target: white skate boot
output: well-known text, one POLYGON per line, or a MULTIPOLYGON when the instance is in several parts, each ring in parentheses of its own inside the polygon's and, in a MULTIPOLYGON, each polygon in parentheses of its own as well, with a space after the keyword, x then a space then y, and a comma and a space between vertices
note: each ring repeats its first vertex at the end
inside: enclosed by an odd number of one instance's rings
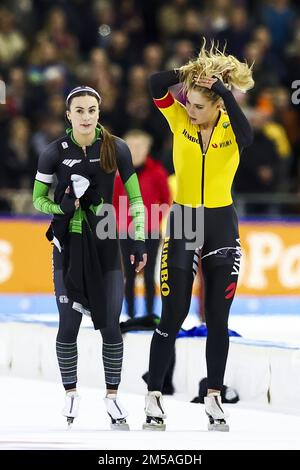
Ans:
POLYGON ((70 392, 66 392, 64 408, 63 407, 62 414, 63 416, 67 417, 67 423, 69 427, 70 428, 74 420, 78 415, 79 408, 80 398, 77 392, 75 391, 68 391, 70 392))
POLYGON ((106 405, 107 412, 111 419, 111 429, 116 430, 129 431, 129 426, 126 421, 126 417, 128 416, 128 413, 121 403, 119 399, 116 394, 108 394, 104 399, 105 407, 106 405))
POLYGON ((163 407, 162 393, 159 391, 149 391, 145 398, 145 405, 146 421, 143 425, 143 430, 150 430, 165 431, 166 427, 164 420, 166 417, 163 407))
POLYGON ((225 419, 229 415, 222 409, 222 405, 221 398, 219 394, 211 394, 208 396, 204 397, 205 411, 209 419, 208 428, 209 431, 218 431, 227 432, 229 431, 229 427, 225 419))

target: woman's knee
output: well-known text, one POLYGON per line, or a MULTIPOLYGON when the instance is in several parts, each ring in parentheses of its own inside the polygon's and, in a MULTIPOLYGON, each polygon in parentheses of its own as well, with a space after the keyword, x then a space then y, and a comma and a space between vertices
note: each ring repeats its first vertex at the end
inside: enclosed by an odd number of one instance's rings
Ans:
POLYGON ((108 327, 99 330, 102 337, 103 342, 111 344, 119 343, 123 341, 119 323, 118 324, 108 327))
POLYGON ((223 321, 208 321, 206 322, 208 334, 211 335, 213 335, 219 337, 228 336, 228 323, 224 318, 223 321))
POLYGON ((60 326, 58 330, 57 339, 63 342, 67 343, 71 343, 76 341, 77 339, 79 328, 78 326, 78 328, 74 326, 70 326, 64 327, 66 326, 60 326))

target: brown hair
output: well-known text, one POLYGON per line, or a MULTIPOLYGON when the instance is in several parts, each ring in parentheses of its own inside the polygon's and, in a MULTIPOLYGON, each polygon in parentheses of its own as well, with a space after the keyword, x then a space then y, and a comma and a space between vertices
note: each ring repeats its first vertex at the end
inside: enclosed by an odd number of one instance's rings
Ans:
MULTIPOLYGON (((102 143, 100 153, 100 165, 103 170, 107 173, 111 173, 117 170, 116 155, 115 137, 111 134, 99 122, 98 124, 101 131, 102 143)), ((88 90, 79 90, 70 94, 70 98, 66 100, 66 106, 67 110, 70 110, 70 106, 73 98, 80 96, 91 96, 95 97, 99 106, 100 104, 99 96, 96 91, 88 90)), ((70 122, 68 118, 66 119, 70 122)))
POLYGON ((117 170, 116 155, 115 137, 111 134, 101 124, 100 127, 102 134, 103 141, 102 142, 100 154, 100 164, 103 170, 107 173, 111 173, 117 170))

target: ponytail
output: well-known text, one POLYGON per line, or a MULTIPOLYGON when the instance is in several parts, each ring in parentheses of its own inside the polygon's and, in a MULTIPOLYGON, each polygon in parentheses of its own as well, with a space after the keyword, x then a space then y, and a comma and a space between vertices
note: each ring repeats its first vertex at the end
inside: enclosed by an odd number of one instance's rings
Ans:
POLYGON ((117 170, 116 155, 116 148, 114 136, 107 131, 101 124, 100 126, 102 137, 102 142, 100 154, 100 164, 103 170, 107 173, 111 173, 117 170))

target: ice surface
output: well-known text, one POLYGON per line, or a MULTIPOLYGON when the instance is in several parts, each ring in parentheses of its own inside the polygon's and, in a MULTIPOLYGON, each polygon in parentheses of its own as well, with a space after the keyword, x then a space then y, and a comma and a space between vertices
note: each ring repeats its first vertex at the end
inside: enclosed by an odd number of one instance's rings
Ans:
POLYGON ((166 432, 142 431, 144 399, 143 395, 137 395, 120 392, 120 396, 130 414, 128 421, 130 425, 131 432, 111 431, 109 424, 109 419, 105 412, 103 400, 104 391, 92 388, 78 388, 81 398, 80 416, 75 420, 71 430, 67 429, 66 419, 60 413, 64 399, 64 392, 60 384, 43 381, 22 379, 1 376, 0 436, 0 449, 10 449, 71 450, 76 449, 117 450, 134 449, 140 450, 155 449, 167 450, 246 449, 300 449, 299 431, 300 427, 300 416, 278 412, 266 408, 251 406, 241 402, 234 405, 228 405, 230 433, 207 432, 207 419, 204 412, 204 405, 182 401, 182 397, 165 397, 165 407, 168 414, 166 432))

